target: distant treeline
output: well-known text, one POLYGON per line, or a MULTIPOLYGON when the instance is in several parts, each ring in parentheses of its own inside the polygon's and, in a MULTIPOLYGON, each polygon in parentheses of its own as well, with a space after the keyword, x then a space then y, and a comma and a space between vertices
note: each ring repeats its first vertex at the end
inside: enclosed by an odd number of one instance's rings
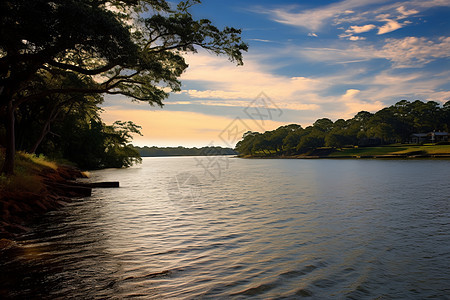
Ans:
POLYGON ((181 146, 177 147, 147 147, 149 146, 142 147, 134 146, 134 149, 139 153, 141 157, 149 157, 172 156, 196 156, 219 155, 235 155, 238 153, 230 148, 224 148, 216 146, 196 148, 186 148, 181 146))
POLYGON ((318 119, 312 126, 303 129, 301 125, 293 124, 282 126, 275 130, 262 133, 249 131, 244 134, 242 140, 238 142, 235 149, 242 155, 266 156, 277 155, 293 155, 310 153, 316 149, 322 147, 341 148, 345 146, 363 146, 410 142, 412 133, 425 133, 434 131, 449 132, 450 128, 450 100, 442 106, 438 103, 433 101, 423 102, 419 100, 411 102, 403 100, 391 106, 384 108, 375 113, 364 111, 359 112, 350 120, 339 119, 334 122, 327 118, 318 119))

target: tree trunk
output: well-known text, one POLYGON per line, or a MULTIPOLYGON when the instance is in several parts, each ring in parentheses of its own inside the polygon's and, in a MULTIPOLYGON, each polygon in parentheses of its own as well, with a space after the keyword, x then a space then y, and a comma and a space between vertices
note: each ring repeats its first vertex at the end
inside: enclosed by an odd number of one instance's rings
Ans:
POLYGON ((50 121, 48 121, 44 126, 43 130, 42 130, 40 135, 39 137, 35 143, 30 150, 30 153, 34 154, 41 143, 46 135, 47 135, 50 130, 50 121))
POLYGON ((1 172, 7 174, 5 175, 10 175, 14 174, 14 170, 15 148, 15 127, 14 129, 15 122, 15 118, 14 114, 15 112, 15 108, 11 100, 10 100, 7 107, 6 114, 7 114, 6 119, 6 148, 5 159, 4 164, 1 172))

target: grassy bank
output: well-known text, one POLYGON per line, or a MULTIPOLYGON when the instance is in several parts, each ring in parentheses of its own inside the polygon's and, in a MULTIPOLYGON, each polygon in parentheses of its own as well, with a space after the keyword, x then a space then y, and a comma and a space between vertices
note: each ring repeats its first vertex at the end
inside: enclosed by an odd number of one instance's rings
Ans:
MULTIPOLYGON (((27 231, 27 226, 36 218, 48 211, 57 209, 69 202, 71 197, 81 196, 82 188, 77 187, 73 187, 71 181, 80 177, 84 177, 83 173, 73 167, 65 165, 60 165, 44 158, 20 152, 16 154, 15 174, 11 176, 0 175, 0 238, 13 238, 17 235, 27 231)), ((4 150, 0 148, 0 168, 3 163, 4 157, 4 150)))
POLYGON ((286 159, 302 158, 380 158, 450 158, 450 145, 415 145, 395 144, 391 145, 374 147, 357 147, 337 149, 326 147, 318 148, 305 154, 297 155, 277 155, 275 151, 256 152, 256 155, 238 156, 242 158, 288 158, 286 159))
POLYGON ((450 155, 450 145, 388 145, 390 146, 374 147, 344 148, 344 149, 335 151, 330 153, 327 157, 352 157, 375 156, 379 157, 386 156, 410 157, 443 156, 450 155))

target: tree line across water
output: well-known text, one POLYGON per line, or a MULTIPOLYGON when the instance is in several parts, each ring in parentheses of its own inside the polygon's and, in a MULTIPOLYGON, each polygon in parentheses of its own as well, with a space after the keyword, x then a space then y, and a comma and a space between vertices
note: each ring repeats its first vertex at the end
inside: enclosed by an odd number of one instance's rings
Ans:
POLYGON ((150 157, 173 156, 200 156, 223 155, 235 155, 238 153, 230 148, 225 148, 217 146, 210 146, 198 148, 196 147, 191 148, 181 147, 183 146, 175 147, 150 147, 146 146, 142 147, 135 146, 134 149, 139 153, 141 157, 150 157))
POLYGON ((243 156, 256 156, 293 155, 308 154, 321 147, 340 148, 347 146, 370 146, 397 143, 409 143, 413 133, 442 132, 450 132, 450 100, 442 105, 434 101, 425 102, 418 100, 411 102, 406 100, 402 100, 393 105, 382 109, 375 113, 364 111, 359 112, 350 120, 339 119, 334 122, 327 118, 318 119, 313 125, 304 128, 300 125, 292 124, 279 127, 275 130, 262 133, 249 131, 244 134, 242 140, 238 142, 235 149, 243 156))

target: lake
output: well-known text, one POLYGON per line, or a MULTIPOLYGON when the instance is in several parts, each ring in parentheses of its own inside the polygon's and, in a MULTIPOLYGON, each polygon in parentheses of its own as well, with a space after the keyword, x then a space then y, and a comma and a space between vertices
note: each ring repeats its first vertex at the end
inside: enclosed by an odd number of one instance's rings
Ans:
POLYGON ((118 189, 94 189, 92 197, 73 201, 61 210, 47 214, 20 242, 24 249, 20 253, 0 260, 0 296, 9 298, 116 299, 128 298, 145 299, 177 298, 292 299, 307 297, 314 299, 450 299, 450 160, 324 160, 240 159, 228 157, 161 157, 144 159, 143 164, 127 169, 110 169, 91 172, 91 181, 121 181, 118 189))

